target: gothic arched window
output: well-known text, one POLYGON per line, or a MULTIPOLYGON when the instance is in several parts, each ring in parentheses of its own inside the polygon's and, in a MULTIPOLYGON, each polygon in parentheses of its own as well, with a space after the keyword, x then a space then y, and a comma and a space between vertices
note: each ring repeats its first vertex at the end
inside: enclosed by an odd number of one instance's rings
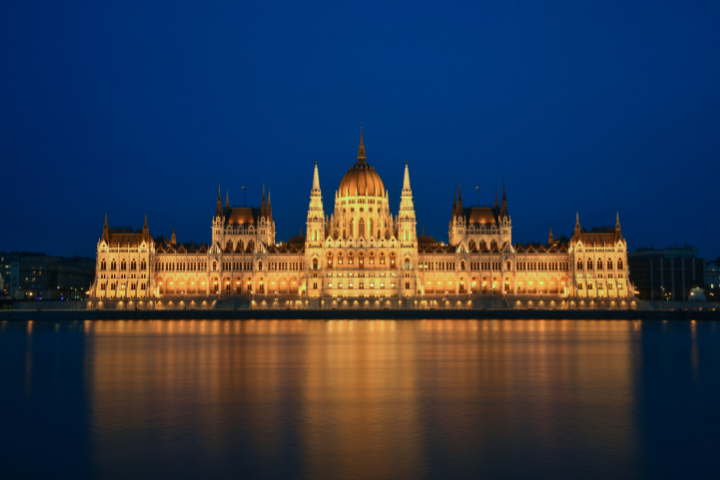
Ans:
POLYGON ((121 262, 121 270, 125 270, 127 269, 127 265, 125 260, 123 259, 121 262))
POLYGON ((613 266, 612 259, 608 259, 607 262, 607 269, 610 270, 614 267, 613 266))
POLYGON ((588 258, 587 263, 587 268, 588 270, 592 270, 593 269, 593 265, 592 260, 588 258))
POLYGON ((603 268, 603 264, 602 259, 598 259, 597 262, 597 268, 598 270, 602 270, 603 268))
POLYGON ((578 259, 577 266, 577 270, 583 270, 583 263, 581 259, 578 259))
POLYGON ((104 258, 101 262, 101 270, 106 270, 106 261, 104 258))
POLYGON ((623 270, 623 263, 622 259, 618 259, 617 262, 617 269, 623 270))
POLYGON ((114 258, 111 262, 111 270, 115 270, 117 269, 116 264, 116 262, 114 258))

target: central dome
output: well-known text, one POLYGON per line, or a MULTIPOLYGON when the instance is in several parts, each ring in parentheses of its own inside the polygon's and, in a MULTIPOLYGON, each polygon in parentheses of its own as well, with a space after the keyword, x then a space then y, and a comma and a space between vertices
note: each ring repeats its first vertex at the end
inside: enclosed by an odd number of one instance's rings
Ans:
POLYGON ((374 196, 383 197, 385 194, 384 185, 378 173, 366 162, 366 158, 361 128, 360 144, 358 154, 358 160, 355 165, 350 168, 341 181, 339 189, 339 197, 364 196, 374 196))

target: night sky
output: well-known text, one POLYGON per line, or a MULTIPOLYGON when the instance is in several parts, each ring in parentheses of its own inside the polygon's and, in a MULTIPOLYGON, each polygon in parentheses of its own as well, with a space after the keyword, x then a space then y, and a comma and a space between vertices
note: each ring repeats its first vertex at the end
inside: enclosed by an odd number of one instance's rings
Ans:
POLYGON ((446 242, 454 189, 462 182, 464 204, 476 204, 478 184, 482 204, 490 204, 505 180, 515 242, 546 241, 550 225, 555 234, 572 234, 576 210, 584 227, 614 225, 617 210, 630 248, 690 243, 710 260, 720 255, 717 188, 720 174, 720 2, 661 1, 635 2, 473 2, 327 2, 125 2, 1 2, 0 9, 0 146, 3 210, 0 249, 94 256, 106 211, 111 225, 139 227, 147 212, 152 235, 169 235, 174 224, 180 241, 209 242, 219 182, 235 206, 243 203, 242 185, 247 185, 248 203, 259 205, 263 181, 271 193, 279 241, 294 236, 305 223, 315 158, 318 162, 326 213, 332 213, 335 188, 355 160, 362 122, 368 161, 381 175, 397 214, 405 158, 409 161, 418 227, 446 242))

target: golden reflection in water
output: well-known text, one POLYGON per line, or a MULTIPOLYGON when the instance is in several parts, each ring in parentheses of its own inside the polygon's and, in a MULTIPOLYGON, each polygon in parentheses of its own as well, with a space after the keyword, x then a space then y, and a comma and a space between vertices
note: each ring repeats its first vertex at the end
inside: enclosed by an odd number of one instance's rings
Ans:
POLYGON ((90 367, 96 455, 104 468, 128 469, 128 456, 139 463, 164 454, 161 439, 197 435, 206 454, 219 457, 233 449, 251 449, 253 461, 266 466, 288 461, 281 446, 290 440, 301 453, 296 466, 302 476, 326 478, 413 478, 423 476, 427 454, 440 448, 455 460, 449 467, 464 471, 484 462, 483 451, 505 455, 529 438, 535 447, 550 454, 569 439, 617 464, 631 464, 637 454, 632 415, 634 404, 632 338, 639 334, 637 322, 505 320, 463 321, 432 320, 416 321, 107 321, 85 322, 84 328, 92 344, 90 367))

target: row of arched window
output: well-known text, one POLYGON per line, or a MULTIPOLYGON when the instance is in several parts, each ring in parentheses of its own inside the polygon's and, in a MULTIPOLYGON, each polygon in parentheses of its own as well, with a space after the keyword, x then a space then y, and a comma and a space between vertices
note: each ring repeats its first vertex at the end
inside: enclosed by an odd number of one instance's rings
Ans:
MULTIPOLYGON (((130 270, 132 271, 137 270, 137 262, 134 258, 130 263, 130 270)), ((117 263, 115 259, 112 259, 110 263, 110 270, 117 270, 117 263)), ((107 270, 107 263, 105 259, 102 259, 100 265, 100 270, 107 270)), ((124 258, 120 264, 120 270, 127 270, 127 262, 124 258)), ((140 264, 140 270, 146 270, 147 266, 146 260, 142 260, 140 264)))
MULTIPOLYGON (((222 262, 222 268, 225 270, 250 271, 252 271, 253 262, 232 262, 228 261, 226 262, 222 262)), ((258 272, 263 270, 263 262, 258 260, 257 267, 258 272)), ((215 261, 213 261, 212 266, 212 271, 218 271, 218 263, 215 261)))
MULTIPOLYGON (((138 284, 134 283, 130 283, 129 288, 129 290, 135 290, 138 284)), ((109 289, 111 290, 115 290, 117 285, 116 283, 111 283, 109 289)), ((144 283, 140 283, 140 290, 145 290, 146 288, 146 284, 144 283)), ((101 283, 100 286, 100 290, 105 290, 106 288, 106 283, 101 283)))
MULTIPOLYGON (((602 259, 597 259, 596 266, 596 270, 602 270, 605 263, 602 259)), ((586 264, 587 270, 593 270, 594 263, 592 259, 588 258, 586 264)), ((608 258, 606 263, 608 271, 613 269, 613 260, 608 258)), ((578 259, 577 264, 577 270, 583 270, 584 263, 582 259, 578 259)), ((622 271, 623 267, 623 263, 622 259, 618 259, 616 263, 616 268, 622 271)))
POLYGON ((155 262, 155 271, 205 271, 207 268, 207 262, 155 262))
MULTIPOLYGON (((348 252, 346 256, 341 252, 334 254, 328 251, 326 261, 327 268, 333 268, 333 266, 342 266, 346 258, 347 266, 355 265, 356 256, 355 256, 354 252, 348 252)), ((380 266, 386 266, 386 257, 384 252, 381 252, 376 260, 375 252, 370 252, 367 256, 367 264, 370 266, 375 266, 377 261, 380 266)), ((357 254, 357 263, 358 267, 363 268, 366 266, 366 257, 363 251, 357 254)), ((389 255, 390 260, 389 262, 390 268, 395 268, 396 262, 396 257, 394 252, 389 255)))
MULTIPOLYGON (((518 271, 569 271, 569 262, 562 261, 558 262, 533 262, 519 261, 515 264, 518 271)), ((508 265, 511 264, 508 261, 508 265)), ((508 270, 510 269, 509 265, 508 270)))

